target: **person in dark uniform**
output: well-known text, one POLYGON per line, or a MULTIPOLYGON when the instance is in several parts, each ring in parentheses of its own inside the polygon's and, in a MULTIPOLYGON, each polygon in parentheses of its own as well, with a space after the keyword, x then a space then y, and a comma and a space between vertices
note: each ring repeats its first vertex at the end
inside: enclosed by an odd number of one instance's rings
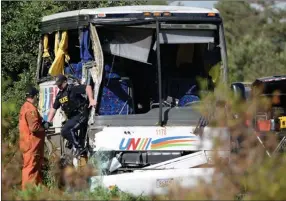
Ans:
POLYGON ((81 143, 81 139, 78 139, 77 135, 77 131, 82 128, 86 128, 88 119, 89 107, 95 105, 96 103, 93 98, 91 88, 90 86, 82 85, 78 85, 76 86, 67 84, 67 79, 64 75, 60 74, 56 80, 56 84, 60 90, 56 96, 54 104, 49 113, 48 119, 48 123, 50 126, 57 110, 61 107, 68 119, 64 125, 62 129, 61 134, 77 151, 76 155, 80 155, 84 150, 83 144, 81 143), (88 100, 82 96, 86 94, 88 95, 88 100))

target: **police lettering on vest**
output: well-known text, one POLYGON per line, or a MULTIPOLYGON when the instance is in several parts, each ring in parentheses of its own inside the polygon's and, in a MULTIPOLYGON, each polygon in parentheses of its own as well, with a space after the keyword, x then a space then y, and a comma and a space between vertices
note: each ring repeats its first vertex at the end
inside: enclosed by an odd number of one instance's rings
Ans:
POLYGON ((69 118, 78 114, 83 110, 85 105, 87 105, 87 99, 82 96, 82 94, 85 94, 85 87, 84 85, 76 86, 69 84, 63 91, 59 91, 56 97, 56 99, 53 107, 55 108, 53 109, 58 109, 60 106, 67 116, 69 118))
POLYGON ((66 102, 68 102, 68 97, 66 96, 64 97, 59 99, 60 103, 62 104, 66 102))

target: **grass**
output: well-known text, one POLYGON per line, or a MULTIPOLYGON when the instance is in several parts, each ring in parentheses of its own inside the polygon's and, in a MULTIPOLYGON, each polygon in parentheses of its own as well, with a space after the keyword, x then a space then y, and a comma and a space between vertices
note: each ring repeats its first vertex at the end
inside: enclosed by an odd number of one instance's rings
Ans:
POLYGON ((132 201, 139 200, 150 200, 150 199, 143 197, 135 197, 125 193, 116 192, 107 190, 102 188, 95 189, 94 193, 87 190, 85 190, 78 192, 62 192, 55 188, 47 188, 43 186, 38 186, 25 190, 26 191, 21 191, 17 190, 13 192, 13 196, 10 198, 17 200, 128 200, 132 201))

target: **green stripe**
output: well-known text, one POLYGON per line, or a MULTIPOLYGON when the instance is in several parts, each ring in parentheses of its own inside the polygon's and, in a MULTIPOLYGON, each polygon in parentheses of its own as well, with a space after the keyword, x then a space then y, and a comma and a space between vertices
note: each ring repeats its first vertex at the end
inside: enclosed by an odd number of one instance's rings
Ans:
POLYGON ((144 143, 146 139, 147 138, 143 138, 142 140, 141 138, 141 141, 139 145, 139 148, 137 149, 141 150, 144 143))
POLYGON ((159 147, 154 148, 152 147, 151 146, 152 151, 154 149, 158 149, 170 147, 174 147, 179 146, 177 147, 182 146, 194 146, 190 144, 168 144, 170 145, 166 144, 168 145, 163 145, 159 147))

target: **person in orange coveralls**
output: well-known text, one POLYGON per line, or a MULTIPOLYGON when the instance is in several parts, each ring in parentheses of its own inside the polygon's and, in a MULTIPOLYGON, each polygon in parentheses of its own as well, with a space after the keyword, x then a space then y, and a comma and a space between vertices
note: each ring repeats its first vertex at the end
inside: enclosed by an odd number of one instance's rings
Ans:
POLYGON ((35 105, 36 105, 38 98, 38 93, 39 93, 37 89, 33 87, 29 87, 26 93, 26 100, 21 108, 19 118, 19 125, 20 139, 19 146, 20 144, 20 149, 23 155, 22 183, 22 189, 24 190, 27 186, 27 184, 32 184, 37 185, 42 182, 41 171, 42 166, 44 157, 44 150, 45 130, 42 124, 42 118, 39 113, 35 105))

